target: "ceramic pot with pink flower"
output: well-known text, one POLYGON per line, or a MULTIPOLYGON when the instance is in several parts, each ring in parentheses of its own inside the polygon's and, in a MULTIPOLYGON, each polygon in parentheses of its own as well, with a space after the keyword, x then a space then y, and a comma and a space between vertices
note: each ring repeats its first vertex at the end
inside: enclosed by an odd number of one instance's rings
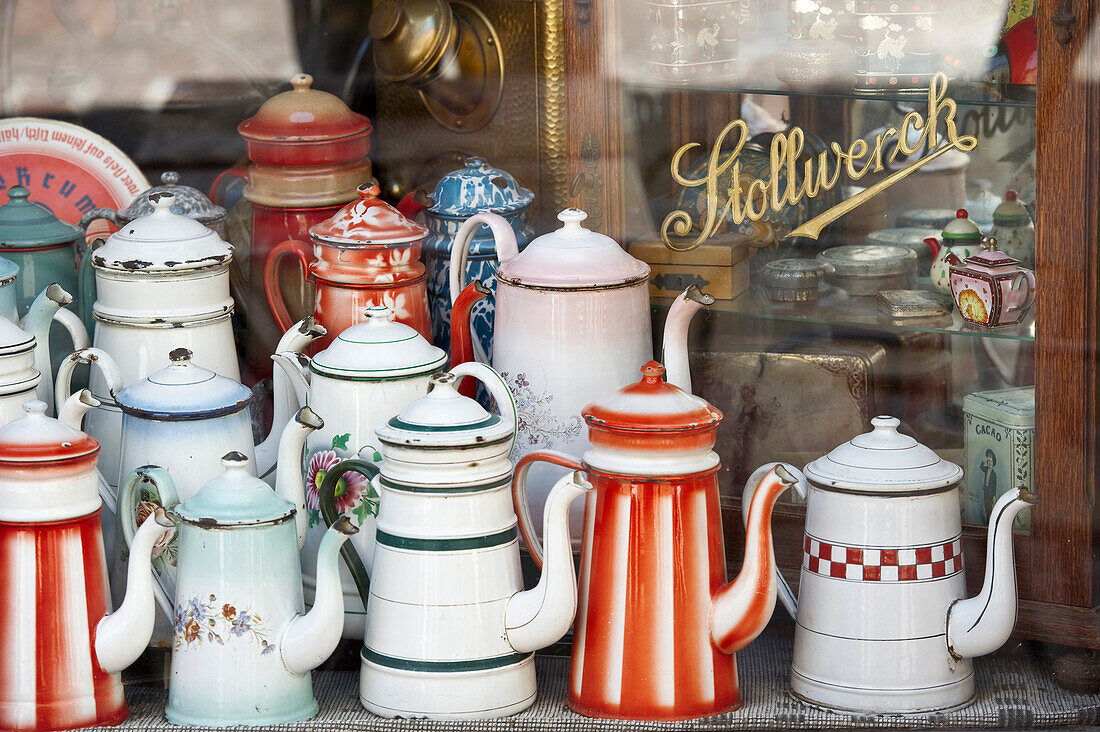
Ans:
MULTIPOLYGON (((302 559, 306 599, 309 603, 315 584, 313 566, 325 529, 320 512, 319 489, 329 471, 340 461, 354 457, 373 463, 381 462, 380 446, 374 430, 428 392, 430 377, 447 364, 447 354, 427 341, 418 331, 400 322, 390 308, 381 306, 366 309, 359 317, 365 320, 342 331, 326 348, 310 358, 299 353, 281 352, 273 357, 296 391, 299 403, 307 404, 325 419, 325 425, 308 437, 304 466, 306 491, 305 513, 308 525, 302 559)), ((334 500, 340 513, 364 530, 355 545, 372 535, 380 501, 372 485, 358 473, 348 472, 337 483, 334 500)), ((352 575, 345 568, 341 570, 345 611, 344 638, 362 638, 364 610, 352 575)))

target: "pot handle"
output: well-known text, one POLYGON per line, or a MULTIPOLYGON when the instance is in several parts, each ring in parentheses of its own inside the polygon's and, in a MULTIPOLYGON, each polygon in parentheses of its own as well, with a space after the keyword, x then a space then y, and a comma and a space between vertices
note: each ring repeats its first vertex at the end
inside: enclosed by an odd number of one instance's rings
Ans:
POLYGON ((543 566, 544 553, 541 541, 534 530, 526 490, 526 479, 529 468, 534 462, 543 462, 579 471, 585 471, 584 465, 574 457, 566 453, 552 450, 544 450, 530 453, 522 457, 516 464, 512 484, 512 495, 515 512, 517 516, 520 533, 537 568, 541 571, 543 566))
MULTIPOLYGON (((319 502, 321 515, 327 527, 331 527, 342 515, 335 502, 335 491, 340 480, 346 472, 355 471, 367 478, 368 489, 366 500, 378 501, 378 495, 373 486, 372 480, 379 475, 379 467, 371 462, 358 459, 350 459, 339 462, 327 471, 319 489, 319 502)), ((340 550, 342 556, 354 580, 364 608, 367 607, 369 592, 369 579, 367 571, 354 545, 350 542, 345 542, 340 550)))
POLYGON ((264 291, 271 312, 280 330, 285 333, 295 324, 289 313, 279 288, 279 281, 278 277, 280 261, 284 255, 292 254, 298 258, 304 278, 308 278, 311 255, 306 244, 295 240, 287 240, 274 247, 267 256, 264 268, 264 291))
POLYGON ((80 349, 63 360, 59 367, 55 384, 55 399, 58 404, 63 404, 71 394, 71 380, 73 372, 79 363, 88 363, 93 365, 99 370, 107 384, 110 400, 114 400, 117 394, 123 387, 121 374, 117 364, 109 354, 102 350, 94 347, 80 349))
POLYGON ((472 216, 463 223, 456 234, 451 250, 449 279, 450 297, 452 306, 466 284, 466 265, 470 243, 475 233, 484 225, 489 226, 494 237, 496 258, 502 264, 518 255, 518 246, 514 231, 508 221, 499 215, 491 213, 480 213, 472 216))
POLYGON ((94 252, 105 244, 104 239, 95 239, 87 248, 79 262, 77 277, 77 306, 79 316, 88 334, 94 331, 93 306, 97 296, 97 290, 92 261, 94 252))
MULTIPOLYGON (((792 488, 803 501, 807 498, 808 490, 808 483, 804 474, 792 465, 780 462, 770 462, 759 467, 749 477, 743 490, 742 499, 742 515, 744 523, 747 527, 749 510, 756 490, 764 477, 774 466, 781 465, 797 479, 792 488)), ((777 562, 775 568, 778 596, 780 600, 792 618, 796 620, 797 610, 797 599, 782 574, 777 562)))
POLYGON ((495 401, 501 418, 512 425, 512 436, 509 446, 509 453, 514 447, 518 422, 518 413, 514 397, 503 378, 499 373, 490 367, 480 362, 464 362, 450 369, 450 373, 455 376, 460 384, 462 378, 468 376, 475 378, 483 384, 495 401))
POLYGON ((1008 309, 1015 311, 1025 311, 1031 307, 1034 301, 1035 293, 1035 276, 1033 271, 1025 268, 1021 268, 1013 280, 1011 286, 1013 290, 1017 290, 1022 282, 1027 288, 1027 294, 1023 303, 1019 305, 1008 309))
MULTIPOLYGON (((180 502, 177 489, 166 469, 153 465, 148 465, 136 469, 126 476, 119 488, 117 507, 118 534, 122 539, 127 555, 139 526, 138 512, 139 504, 143 502, 151 515, 157 508, 170 509, 180 502)), ((154 577, 154 595, 161 610, 170 623, 173 619, 176 573, 176 566, 168 558, 177 552, 178 523, 177 528, 169 532, 154 545, 154 556, 152 564, 154 577)))

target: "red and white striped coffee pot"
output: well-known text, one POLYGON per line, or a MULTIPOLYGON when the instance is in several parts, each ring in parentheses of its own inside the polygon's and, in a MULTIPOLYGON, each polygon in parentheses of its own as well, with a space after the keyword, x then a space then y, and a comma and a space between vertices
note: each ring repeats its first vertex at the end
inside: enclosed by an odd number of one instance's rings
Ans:
POLYGON ((556 451, 530 453, 518 462, 512 491, 523 537, 540 567, 543 551, 533 530, 525 496, 527 468, 539 460, 585 472, 594 489, 586 495, 580 573, 579 610, 575 621, 568 702, 575 711, 594 717, 652 720, 680 720, 719 714, 739 707, 740 698, 734 654, 760 634, 772 614, 777 592, 770 521, 773 503, 794 480, 781 466, 764 477, 750 508, 743 569, 734 581, 727 583, 717 476, 721 464, 713 448, 721 413, 707 402, 664 380, 665 367, 653 360, 642 367, 642 380, 584 408, 591 446, 580 460, 556 451))
MULTIPOLYGON (((47 403, 33 400, 24 405, 26 415, 0 428, 0 576, 4 579, 0 604, 0 730, 57 730, 118 724, 127 714, 119 671, 136 659, 119 653, 114 629, 146 623, 151 631, 154 616, 151 600, 145 612, 128 598, 119 612, 106 619, 110 598, 100 519, 101 503, 96 468, 99 443, 78 428, 85 412, 99 404, 87 389, 67 399, 57 420, 46 416, 47 403)), ((155 515, 146 519, 131 550, 148 556, 169 529, 157 522, 155 515)))

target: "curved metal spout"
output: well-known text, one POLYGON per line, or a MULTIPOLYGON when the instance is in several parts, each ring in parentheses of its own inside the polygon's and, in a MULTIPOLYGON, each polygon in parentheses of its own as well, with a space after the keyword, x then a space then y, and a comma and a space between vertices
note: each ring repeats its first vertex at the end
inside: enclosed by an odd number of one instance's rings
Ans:
POLYGON ((1012 539, 1012 527, 1015 518, 1022 510, 1038 503, 1038 497, 1026 488, 1015 488, 1002 495, 994 506, 988 531, 985 574, 981 592, 975 597, 954 602, 947 611, 947 644, 954 658, 971 658, 989 653, 999 648, 1009 637, 1015 625, 1017 610, 1017 592, 1012 539))
POLYGON ((55 319, 67 329, 75 351, 88 347, 90 343, 87 333, 80 319, 76 314, 64 309, 74 298, 57 283, 52 283, 41 292, 32 303, 24 321, 25 329, 35 337, 36 343, 34 354, 35 367, 43 376, 36 389, 36 395, 53 409, 54 397, 53 371, 51 362, 50 333, 51 325, 55 319))
POLYGON ((155 620, 154 579, 151 567, 151 559, 154 546, 168 536, 175 524, 168 518, 163 509, 159 508, 148 516, 136 533, 130 551, 127 572, 127 591, 123 602, 117 610, 99 621, 95 629, 94 644, 96 655, 101 668, 108 673, 117 673, 132 664, 146 648, 152 635, 155 620))
POLYGON ((517 593, 508 600, 505 613, 505 625, 508 643, 518 652, 529 653, 553 644, 563 636, 572 622, 576 612, 577 598, 576 578, 571 548, 568 518, 569 507, 573 500, 592 488, 580 470, 558 480, 547 499, 544 510, 544 544, 545 552, 541 575, 535 588, 517 593))
POLYGON ((95 399, 90 389, 83 389, 79 392, 75 393, 68 397, 58 412, 58 420, 76 430, 82 430, 82 419, 87 412, 101 405, 100 401, 95 399))
POLYGON ((666 367, 666 381, 691 394, 691 380, 688 356, 688 330, 693 317, 701 309, 715 303, 715 298, 701 291, 697 285, 691 285, 675 299, 666 317, 662 347, 662 361, 666 367))
POLYGON ((933 237, 924 238, 924 243, 929 246, 933 259, 935 259, 939 254, 941 248, 941 244, 939 240, 933 237))
POLYGON ((784 491, 797 483, 797 479, 780 464, 772 468, 764 477, 753 495, 748 515, 743 567, 735 579, 718 590, 713 602, 711 621, 711 637, 716 646, 725 653, 733 653, 745 647, 762 632, 773 612, 777 595, 774 548, 771 527, 771 519, 775 502, 784 491))
MULTIPOLYGON (((267 475, 275 466, 278 455, 278 448, 282 430, 291 420, 295 411, 306 403, 305 389, 299 390, 294 378, 297 374, 290 371, 273 354, 272 359, 284 367, 272 369, 273 415, 272 426, 268 435, 255 449, 257 474, 261 476, 267 475)), ((312 342, 326 334, 325 328, 317 323, 312 315, 297 323, 281 337, 274 354, 288 353, 301 354, 312 342)))
POLYGON ((309 434, 325 425, 323 420, 308 407, 302 407, 282 432, 279 447, 275 491, 278 495, 294 504, 296 509, 295 518, 299 551, 303 547, 308 525, 308 517, 305 502, 305 490, 302 461, 303 451, 309 434))
POLYGON ((340 517, 325 533, 318 550, 316 574, 317 580, 314 602, 308 613, 296 616, 288 624, 279 645, 282 660, 288 670, 296 674, 303 674, 317 667, 331 655, 341 639, 344 613, 343 594, 339 573, 339 552, 344 542, 359 531, 347 517, 340 517))
MULTIPOLYGON (((474 280, 462 290, 453 304, 451 326, 451 352, 450 369, 460 364, 475 361, 474 347, 470 324, 470 317, 474 304, 489 295, 490 291, 478 280, 474 280)), ((458 390, 462 395, 471 398, 476 398, 476 384, 471 380, 464 382, 458 390)))

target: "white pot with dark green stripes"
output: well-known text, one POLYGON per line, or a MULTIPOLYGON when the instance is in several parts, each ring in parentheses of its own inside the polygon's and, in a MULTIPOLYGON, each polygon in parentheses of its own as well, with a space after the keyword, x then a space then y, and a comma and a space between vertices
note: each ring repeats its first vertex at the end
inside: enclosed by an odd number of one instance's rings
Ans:
POLYGON ((371 550, 346 554, 367 604, 359 696, 365 708, 382 716, 445 719, 498 717, 516 713, 533 704, 536 693, 533 651, 557 641, 567 631, 576 610, 576 585, 568 528, 568 505, 589 487, 578 475, 566 476, 555 486, 546 505, 546 555, 543 574, 537 587, 524 592, 520 569, 517 523, 511 492, 512 465, 509 459, 516 425, 514 400, 500 376, 483 364, 467 363, 432 379, 432 391, 376 430, 383 458, 380 470, 367 460, 347 460, 329 470, 321 489, 322 512, 326 521, 337 518, 337 485, 353 474, 369 478, 380 499, 375 531, 359 545, 372 544, 371 550), (494 415, 456 391, 457 383, 464 375, 479 379, 503 410, 494 415))
MULTIPOLYGON (((305 603, 311 606, 316 586, 315 567, 318 548, 325 532, 318 499, 320 486, 329 470, 343 459, 358 458, 375 463, 382 459, 374 429, 427 393, 431 374, 446 366, 447 353, 435 347, 411 327, 393 321, 393 312, 387 307, 373 307, 366 310, 366 320, 346 329, 324 350, 309 359, 295 353, 276 354, 274 358, 295 385, 300 402, 309 405, 324 421, 325 425, 310 436, 306 448, 303 467, 306 483, 306 504, 309 526, 302 556, 305 603)), ((336 507, 367 535, 372 533, 379 505, 378 496, 369 481, 351 473, 337 486, 336 507)), ((343 638, 361 639, 364 625, 364 608, 350 572, 342 565, 341 572, 345 611, 343 638)), ((365 543, 351 543, 362 552, 366 551, 365 543)))

